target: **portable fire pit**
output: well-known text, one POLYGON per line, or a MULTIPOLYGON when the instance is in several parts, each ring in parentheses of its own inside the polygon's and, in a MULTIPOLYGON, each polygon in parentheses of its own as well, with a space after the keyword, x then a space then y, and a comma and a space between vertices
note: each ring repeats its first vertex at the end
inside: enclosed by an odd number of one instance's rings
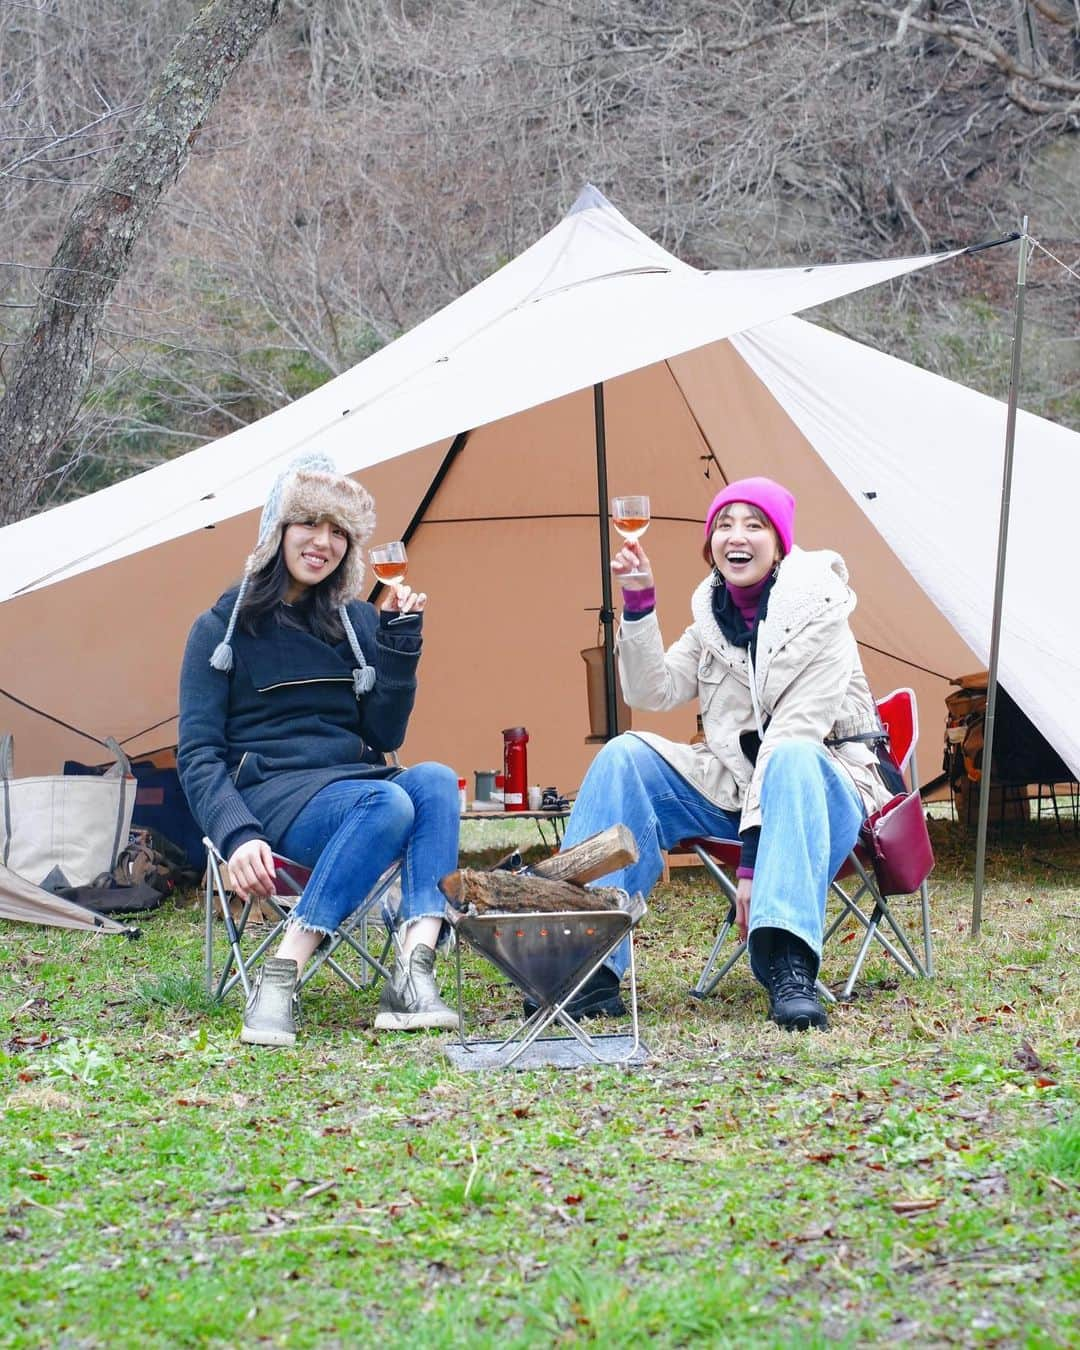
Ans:
MULTIPOLYGON (((576 1066, 589 1062, 610 1063, 642 1062, 648 1053, 640 1043, 633 930, 647 911, 643 897, 608 891, 619 898, 617 906, 560 910, 465 913, 448 904, 447 915, 457 934, 457 992, 460 1043, 448 1046, 447 1054, 457 1067, 472 1069, 497 1067, 576 1066), (538 1008, 502 1040, 469 1040, 465 1038, 461 972, 461 946, 464 941, 483 954, 538 1008), (568 1014, 565 1007, 618 944, 629 935, 631 940, 628 985, 631 1013, 631 1034, 589 1035, 568 1014), (546 1037, 541 1034, 557 1024, 566 1034, 546 1037)), ((589 904, 590 891, 581 890, 581 904, 589 904)))

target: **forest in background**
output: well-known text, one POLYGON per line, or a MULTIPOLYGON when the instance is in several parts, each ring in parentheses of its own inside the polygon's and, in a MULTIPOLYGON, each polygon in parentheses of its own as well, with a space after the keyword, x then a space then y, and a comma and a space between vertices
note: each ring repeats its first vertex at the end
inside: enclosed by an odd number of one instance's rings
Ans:
MULTIPOLYGON (((1080 233, 1080 0, 360 0, 283 0, 279 19, 230 79, 194 145, 187 169, 156 210, 107 306, 88 395, 37 496, 37 509, 105 485, 261 417, 343 371, 484 278, 557 222, 585 182, 595 183, 640 229, 698 268, 757 267, 895 256, 978 243, 1014 231, 1025 212, 1041 246, 1031 258, 1021 405, 1080 429, 1080 366, 1077 351, 1080 233)), ((0 391, 9 376, 65 220, 129 132, 147 89, 199 4, 186 0, 132 7, 124 0, 0 0, 0 391)), ((990 250, 832 305, 812 317, 849 335, 1001 398, 1007 388, 1016 246, 990 250)))

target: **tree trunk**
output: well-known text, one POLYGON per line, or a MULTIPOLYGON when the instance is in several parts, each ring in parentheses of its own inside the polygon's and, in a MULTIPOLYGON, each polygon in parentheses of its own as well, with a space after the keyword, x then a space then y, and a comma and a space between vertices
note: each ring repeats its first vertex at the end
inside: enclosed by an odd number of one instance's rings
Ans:
POLYGON ((96 336, 107 303, 124 272, 133 247, 160 200, 185 167, 194 141, 228 78, 277 17, 280 0, 210 0, 183 34, 120 150, 73 212, 42 285, 40 299, 0 405, 0 525, 29 515, 52 460, 70 430, 90 380, 96 336))

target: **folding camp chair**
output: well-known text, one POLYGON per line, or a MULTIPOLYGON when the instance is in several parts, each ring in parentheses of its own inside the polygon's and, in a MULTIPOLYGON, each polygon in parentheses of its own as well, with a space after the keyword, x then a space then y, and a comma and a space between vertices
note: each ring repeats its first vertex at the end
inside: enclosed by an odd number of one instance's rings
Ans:
MULTIPOLYGON (((277 892, 256 904, 250 896, 241 902, 231 889, 222 855, 208 838, 204 838, 207 860, 205 883, 205 962, 207 989, 217 1001, 224 998, 239 982, 246 998, 250 993, 252 972, 280 937, 291 912, 310 877, 310 870, 283 856, 274 854, 277 892), (225 928, 227 949, 221 971, 216 971, 215 936, 219 917, 225 928), (257 920, 268 911, 270 916, 268 924, 257 920)), ((400 863, 386 870, 360 906, 318 948, 301 975, 298 987, 302 987, 325 965, 356 991, 390 975, 386 962, 392 947, 389 895, 400 874, 400 863), (379 907, 389 931, 379 957, 369 947, 369 922, 379 907), (358 976, 340 962, 351 953, 359 960, 358 976)))
MULTIPOLYGON (((689 991, 692 997, 704 998, 712 994, 719 983, 746 951, 747 943, 740 939, 721 963, 721 957, 726 941, 734 929, 736 914, 736 883, 731 879, 739 862, 742 847, 738 842, 709 837, 692 837, 679 842, 668 853, 680 854, 695 853, 727 900, 728 908, 703 970, 693 988, 689 991)), ((825 1002, 836 1002, 836 996, 819 978, 815 984, 819 995, 825 1002)))
MULTIPOLYGON (((840 913, 826 928, 822 945, 835 935, 848 918, 854 918, 864 929, 862 944, 839 997, 849 999, 871 945, 875 940, 910 977, 933 977, 933 964, 928 885, 924 876, 919 889, 923 955, 920 959, 877 881, 871 860, 862 845, 858 843, 830 884, 830 892, 840 905, 840 913), (840 883, 854 877, 855 887, 849 894, 840 883)), ((736 884, 732 879, 740 855, 739 843, 707 837, 683 839, 670 853, 696 853, 728 902, 727 911, 702 972, 690 993, 698 999, 709 996, 746 950, 746 944, 740 941, 723 957, 724 946, 734 928, 736 884)), ((912 788, 918 783, 915 748, 918 737, 918 717, 914 691, 903 687, 878 700, 877 709, 895 766, 912 788)), ((831 1002, 836 997, 818 980, 818 992, 831 1002)))

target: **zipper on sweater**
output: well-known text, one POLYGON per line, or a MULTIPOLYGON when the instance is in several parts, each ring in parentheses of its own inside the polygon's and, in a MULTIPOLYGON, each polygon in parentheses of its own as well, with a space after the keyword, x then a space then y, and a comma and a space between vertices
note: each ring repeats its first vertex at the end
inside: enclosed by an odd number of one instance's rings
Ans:
POLYGON ((351 683, 351 677, 345 676, 338 677, 320 677, 283 681, 267 686, 256 686, 256 692, 268 692, 286 687, 320 683, 331 683, 336 682, 351 683))

